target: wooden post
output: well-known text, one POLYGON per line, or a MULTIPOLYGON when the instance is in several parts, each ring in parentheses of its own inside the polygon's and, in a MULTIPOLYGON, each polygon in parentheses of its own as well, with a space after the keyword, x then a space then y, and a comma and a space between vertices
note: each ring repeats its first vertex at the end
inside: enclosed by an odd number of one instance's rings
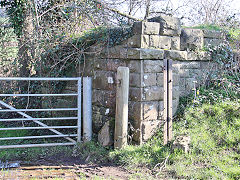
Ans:
POLYGON ((167 120, 168 114, 168 105, 167 100, 168 102, 168 97, 167 93, 168 91, 167 80, 168 76, 167 71, 168 70, 167 65, 167 59, 164 59, 163 66, 163 73, 164 77, 163 79, 164 83, 163 81, 164 87, 164 110, 163 114, 164 124, 164 145, 168 143, 168 124, 167 120))
POLYGON ((166 144, 170 141, 172 140, 172 60, 170 60, 164 59, 164 79, 163 77, 164 85, 164 116, 163 114, 164 122, 164 144, 166 144))
POLYGON ((117 72, 117 76, 116 83, 117 81, 116 101, 116 106, 115 125, 114 145, 114 148, 120 149, 127 145, 127 138, 128 118, 128 105, 129 85, 129 68, 125 67, 118 67, 117 72))
POLYGON ((172 60, 168 60, 168 141, 171 141, 172 139, 172 116, 173 118, 172 111, 173 106, 172 103, 173 86, 172 71, 172 60))

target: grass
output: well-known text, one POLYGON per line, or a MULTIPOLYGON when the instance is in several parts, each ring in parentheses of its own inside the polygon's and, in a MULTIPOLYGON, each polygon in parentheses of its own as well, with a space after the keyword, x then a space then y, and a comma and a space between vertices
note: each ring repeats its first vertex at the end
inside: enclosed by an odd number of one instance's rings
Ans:
MULTIPOLYGON (((240 179, 240 170, 239 166, 240 158, 240 103, 236 100, 218 102, 214 104, 206 102, 196 105, 188 102, 189 105, 181 112, 182 116, 178 116, 174 123, 174 131, 175 137, 184 134, 191 137, 190 152, 186 154, 180 149, 173 149, 171 143, 165 147, 162 143, 162 133, 161 131, 145 144, 138 146, 130 145, 123 149, 119 150, 107 149, 92 141, 75 147, 73 150, 72 147, 36 148, 29 148, 17 150, 13 150, 1 151, 0 156, 2 160, 23 158, 29 161, 33 161, 41 156, 55 154, 59 152, 66 152, 66 154, 73 155, 89 162, 98 163, 114 162, 119 165, 123 165, 137 172, 130 178, 144 179, 142 171, 143 167, 149 169, 154 173, 163 176, 164 173, 160 171, 160 167, 164 166, 164 161, 167 160, 164 168, 164 172, 168 172, 168 178, 203 179, 240 179)), ((181 103, 187 103, 183 101, 181 103)))
POLYGON ((221 27, 216 25, 210 24, 201 24, 196 26, 190 27, 183 27, 186 28, 200 29, 211 30, 220 31, 223 29, 221 27))
POLYGON ((240 156, 239 154, 240 150, 240 134, 239 130, 240 126, 240 106, 239 102, 230 101, 228 102, 224 102, 213 105, 207 104, 197 107, 190 107, 184 114, 185 121, 180 121, 175 124, 175 130, 177 134, 181 133, 190 135, 191 139, 191 152, 188 154, 181 153, 177 155, 175 154, 171 160, 173 162, 167 167, 172 170, 175 170, 178 175, 188 178, 206 179, 210 178, 221 179, 240 179, 240 170, 239 166, 240 156))
POLYGON ((182 28, 188 28, 197 29, 208 30, 221 31, 225 31, 229 38, 228 38, 230 42, 235 41, 239 41, 240 33, 240 28, 228 27, 222 27, 217 25, 211 24, 200 24, 200 25, 189 27, 185 26, 182 28))
POLYGON ((239 166, 240 158, 240 108, 240 103, 236 101, 227 101, 212 105, 207 103, 204 103, 198 107, 190 106, 185 110, 181 120, 174 123, 174 131, 175 137, 182 134, 189 135, 191 138, 190 152, 187 154, 180 149, 172 149, 171 144, 168 146, 162 146, 162 133, 158 134, 147 143, 140 146, 128 146, 124 149, 111 152, 110 155, 116 159, 121 164, 123 164, 132 169, 139 167, 147 167, 159 173, 156 166, 163 165, 164 160, 168 157, 168 162, 165 169, 171 173, 172 178, 199 179, 240 179, 240 170, 239 166))

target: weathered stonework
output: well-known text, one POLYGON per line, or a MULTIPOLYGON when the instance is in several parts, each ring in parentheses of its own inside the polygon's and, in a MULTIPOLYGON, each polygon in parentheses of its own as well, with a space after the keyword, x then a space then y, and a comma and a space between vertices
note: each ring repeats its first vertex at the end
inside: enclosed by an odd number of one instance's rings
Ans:
POLYGON ((93 90, 92 94, 93 114, 93 131, 97 134, 105 123, 115 118, 116 78, 117 68, 120 66, 129 67, 130 72, 129 105, 129 121, 135 130, 132 133, 134 141, 141 143, 147 140, 155 133, 157 129, 162 128, 163 122, 163 59, 173 59, 173 113, 176 112, 179 101, 179 97, 186 95, 193 91, 194 86, 196 82, 203 84, 207 80, 208 74, 212 71, 216 70, 216 65, 211 60, 211 56, 206 52, 200 50, 204 47, 206 43, 212 43, 217 46, 222 40, 222 34, 218 32, 190 29, 185 29, 181 30, 179 19, 168 16, 163 16, 150 19, 151 22, 138 22, 133 25, 133 29, 134 35, 120 45, 103 50, 100 55, 87 57, 85 67, 84 75, 93 77, 93 90), (198 51, 188 51, 193 49, 198 49, 198 51))
POLYGON ((180 49, 183 50, 190 50, 192 51, 197 50, 201 50, 209 45, 216 46, 223 42, 224 37, 225 38, 223 33, 219 31, 205 30, 197 29, 185 28, 187 29, 182 29, 181 34, 181 45, 180 49))

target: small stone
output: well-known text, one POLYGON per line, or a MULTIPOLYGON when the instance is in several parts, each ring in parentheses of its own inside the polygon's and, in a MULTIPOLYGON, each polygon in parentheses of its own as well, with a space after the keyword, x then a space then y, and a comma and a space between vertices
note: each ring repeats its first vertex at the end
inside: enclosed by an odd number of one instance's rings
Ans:
POLYGON ((111 134, 112 134, 111 130, 110 121, 107 121, 99 132, 98 135, 98 141, 103 147, 104 145, 104 147, 113 145, 113 138, 111 134))
POLYGON ((190 150, 190 143, 191 139, 190 136, 181 135, 181 136, 176 137, 176 139, 173 143, 173 149, 181 149, 186 153, 188 153, 190 150))

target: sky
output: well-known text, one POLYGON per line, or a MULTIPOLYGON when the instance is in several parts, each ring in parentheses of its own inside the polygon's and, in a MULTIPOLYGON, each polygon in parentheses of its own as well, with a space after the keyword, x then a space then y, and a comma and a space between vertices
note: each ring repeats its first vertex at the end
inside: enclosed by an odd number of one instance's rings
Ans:
MULTIPOLYGON (((192 11, 192 9, 188 7, 185 6, 181 8, 177 16, 180 17, 188 15, 186 14, 190 14, 192 15, 192 19, 183 18, 181 21, 183 22, 183 24, 187 26, 196 25, 200 20, 197 19, 200 18, 200 17, 197 11, 192 11), (194 20, 195 18, 195 22, 194 20)), ((225 14, 226 15, 231 15, 235 13, 240 20, 240 0, 222 0, 226 3, 223 7, 226 9, 225 14)), ((190 2, 191 4, 191 0, 170 0, 172 9, 176 9, 177 8, 183 4, 183 2, 189 2, 184 4, 192 5, 188 3, 190 2)), ((155 7, 155 10, 158 11, 160 10, 159 6, 160 7, 166 6, 166 2, 168 1, 159 0, 155 0, 152 6, 155 7)), ((144 11, 140 11, 135 15, 139 18, 143 18, 142 15, 143 17, 145 13, 144 11)), ((122 10, 126 12, 128 10, 123 7, 122 6, 122 10)), ((205 1, 209 1, 211 2, 213 0, 203 0, 203 2, 205 1)), ((193 0, 199 2, 202 0, 193 0)))

